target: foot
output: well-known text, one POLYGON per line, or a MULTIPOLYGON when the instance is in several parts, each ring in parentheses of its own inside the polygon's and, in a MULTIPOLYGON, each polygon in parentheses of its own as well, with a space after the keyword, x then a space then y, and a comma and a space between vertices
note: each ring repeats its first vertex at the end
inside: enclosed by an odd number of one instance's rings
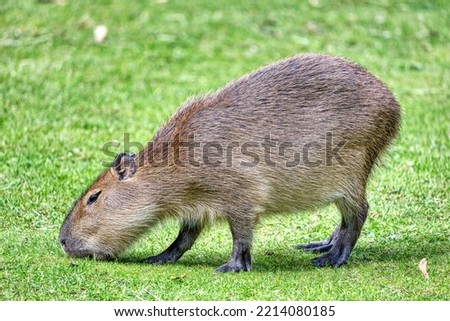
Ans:
POLYGON ((195 241, 198 237, 202 230, 202 224, 193 222, 185 221, 187 222, 183 222, 178 235, 174 242, 164 251, 157 255, 146 258, 141 262, 150 264, 159 265, 174 262, 181 258, 184 253, 191 248, 195 241))
POLYGON ((359 234, 352 229, 346 228, 342 228, 342 225, 338 225, 328 239, 324 241, 300 245, 296 247, 306 251, 320 253, 325 253, 311 261, 312 264, 318 267, 323 267, 327 266, 338 267, 346 263, 355 244, 359 234))
POLYGON ((327 252, 332 248, 333 244, 330 240, 326 240, 326 241, 307 243, 309 244, 303 244, 297 245, 296 249, 299 249, 310 252, 316 252, 320 253, 327 252))
POLYGON ((311 261, 312 264, 318 267, 322 267, 329 266, 336 268, 344 265, 347 261, 354 246, 349 243, 341 242, 337 241, 331 248, 328 253, 326 253, 316 258, 311 261))
POLYGON ((251 270, 251 257, 249 249, 244 251, 241 251, 236 254, 238 255, 235 255, 225 264, 221 266, 216 269, 216 272, 224 273, 229 272, 238 272, 245 271, 247 272, 251 270))
POLYGON ((178 257, 172 253, 163 252, 159 254, 154 256, 151 256, 143 260, 142 263, 144 263, 156 265, 160 265, 177 261, 179 257, 178 257))
POLYGON ((215 270, 216 272, 221 273, 232 272, 237 273, 243 271, 247 272, 251 270, 251 263, 245 264, 244 264, 237 262, 229 262, 223 265, 222 265, 215 270))
POLYGON ((328 239, 324 241, 308 243, 309 244, 301 244, 297 246, 297 249, 305 250, 305 251, 322 253, 330 251, 335 243, 341 231, 341 229, 340 225, 338 225, 328 239))

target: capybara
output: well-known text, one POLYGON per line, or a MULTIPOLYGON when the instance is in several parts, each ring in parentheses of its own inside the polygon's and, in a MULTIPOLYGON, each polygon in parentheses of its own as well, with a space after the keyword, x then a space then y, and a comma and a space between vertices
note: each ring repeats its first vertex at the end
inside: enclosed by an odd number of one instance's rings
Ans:
POLYGON ((64 251, 70 257, 95 257, 99 259, 115 258, 152 226, 168 217, 180 220, 180 234, 164 252, 146 259, 145 263, 160 264, 177 261, 194 243, 205 226, 218 219, 225 219, 229 224, 233 241, 231 259, 216 269, 220 272, 250 271, 251 267, 251 252, 253 231, 260 218, 266 215, 297 213, 334 203, 341 213, 341 221, 327 240, 297 246, 304 250, 323 253, 312 261, 313 265, 338 267, 346 263, 356 243, 367 216, 369 206, 366 197, 366 186, 373 167, 396 135, 400 124, 400 108, 393 95, 383 83, 363 68, 341 58, 315 54, 294 56, 271 64, 248 74, 213 93, 188 100, 158 131, 147 147, 136 155, 121 153, 76 202, 61 227, 59 240, 64 251))

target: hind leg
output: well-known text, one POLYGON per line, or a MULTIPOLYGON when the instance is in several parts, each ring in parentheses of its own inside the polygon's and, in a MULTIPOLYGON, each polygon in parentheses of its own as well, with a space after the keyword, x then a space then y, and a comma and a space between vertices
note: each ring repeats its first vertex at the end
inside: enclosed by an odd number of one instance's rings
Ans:
POLYGON ((346 263, 359 237, 363 225, 367 216, 368 208, 368 204, 365 199, 359 203, 355 203, 345 199, 335 202, 341 213, 342 219, 340 226, 332 234, 330 243, 326 247, 331 246, 328 252, 312 260, 312 264, 319 267, 327 266, 338 267, 346 263))
POLYGON ((341 224, 339 224, 335 229, 328 239, 323 241, 307 243, 308 244, 301 244, 297 245, 297 248, 303 250, 311 252, 317 252, 319 253, 328 252, 332 247, 336 238, 339 234, 341 226, 341 224))
POLYGON ((341 222, 327 240, 320 242, 315 242, 303 245, 299 245, 298 248, 308 251, 326 253, 312 260, 312 264, 319 267, 328 266, 338 267, 346 263, 359 237, 363 225, 367 216, 368 208, 368 204, 366 200, 358 202, 353 202, 347 199, 340 199, 336 204, 342 216, 341 222))

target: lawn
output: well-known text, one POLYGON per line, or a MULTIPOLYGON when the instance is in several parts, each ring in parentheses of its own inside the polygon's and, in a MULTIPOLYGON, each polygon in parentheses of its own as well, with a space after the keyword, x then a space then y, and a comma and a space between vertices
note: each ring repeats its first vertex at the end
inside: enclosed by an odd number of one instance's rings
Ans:
POLYGON ((241 1, 180 0, 156 1, 74 1, 2 0, 0 8, 0 300, 449 300, 450 293, 450 3, 446 1, 305 1, 283 0, 241 1), (190 96, 213 90, 251 70, 280 58, 303 52, 319 52, 343 56, 366 67, 389 86, 401 103, 403 116, 401 135, 373 176, 368 189, 370 214, 359 241, 347 265, 339 269, 317 268, 309 264, 314 255, 293 249, 295 244, 327 238, 338 221, 338 211, 332 206, 314 212, 268 218, 259 225, 255 235, 252 272, 236 274, 216 274, 213 269, 227 260, 231 250, 231 236, 226 224, 219 223, 203 233, 194 247, 176 264, 157 266, 138 264, 138 260, 161 251, 175 238, 178 229, 176 222, 167 222, 156 227, 115 262, 65 258, 57 241, 60 226, 73 202, 103 169, 102 161, 112 161, 101 149, 107 141, 123 141, 127 132, 131 140, 145 144, 168 117, 190 96), (103 43, 94 43, 93 28, 100 23, 108 26, 108 36, 103 43), (427 258, 429 278, 424 278, 417 267, 422 258, 427 258))

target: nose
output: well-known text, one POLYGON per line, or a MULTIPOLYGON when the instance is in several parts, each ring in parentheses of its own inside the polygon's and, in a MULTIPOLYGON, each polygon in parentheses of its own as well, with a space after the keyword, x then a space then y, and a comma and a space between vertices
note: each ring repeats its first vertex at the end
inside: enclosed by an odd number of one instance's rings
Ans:
POLYGON ((64 239, 60 239, 60 243, 63 247, 66 246, 66 239, 62 238, 64 239))

